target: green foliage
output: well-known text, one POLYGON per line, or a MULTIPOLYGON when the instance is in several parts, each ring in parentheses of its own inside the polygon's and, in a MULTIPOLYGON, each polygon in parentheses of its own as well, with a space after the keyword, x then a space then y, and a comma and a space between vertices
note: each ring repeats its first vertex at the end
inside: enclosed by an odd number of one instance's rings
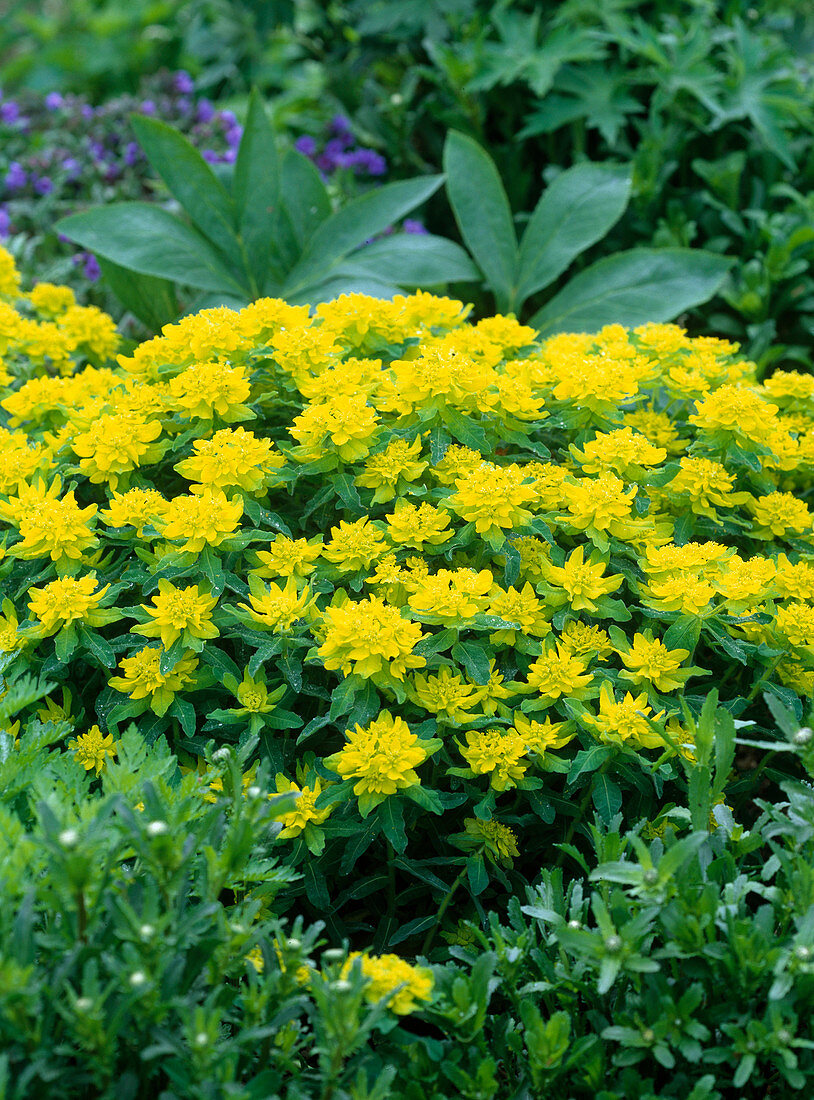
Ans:
POLYGON ((449 240, 429 235, 379 240, 370 255, 364 247, 367 241, 407 215, 437 190, 443 180, 439 176, 391 183, 347 203, 332 213, 327 190, 307 158, 292 149, 279 161, 276 141, 258 94, 250 99, 247 121, 229 191, 187 139, 164 123, 151 118, 134 118, 133 126, 148 159, 192 224, 157 206, 138 203, 114 203, 63 219, 57 227, 64 235, 130 274, 130 281, 116 279, 116 290, 124 305, 149 325, 171 303, 167 287, 138 277, 162 278, 210 292, 196 304, 238 306, 262 296, 281 296, 292 302, 329 300, 341 293, 362 292, 388 297, 403 288, 470 278, 476 273, 462 249, 449 240))

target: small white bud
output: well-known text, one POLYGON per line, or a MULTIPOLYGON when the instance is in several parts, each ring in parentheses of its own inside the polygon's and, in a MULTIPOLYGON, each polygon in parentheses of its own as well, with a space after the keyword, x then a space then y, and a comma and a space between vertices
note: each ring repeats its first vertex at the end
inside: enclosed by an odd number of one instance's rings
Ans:
POLYGON ((348 981, 344 979, 340 979, 332 982, 332 988, 338 992, 347 992, 352 988, 352 984, 348 981))
POLYGON ((207 1046, 209 1042, 209 1038, 207 1034, 203 1032, 200 1032, 195 1035, 195 1045, 199 1047, 203 1047, 207 1046))
POLYGON ((328 948, 321 954, 326 963, 332 963, 341 961, 345 958, 345 953, 343 950, 336 948, 328 948))
POLYGON ((75 1005, 76 1010, 80 1012, 88 1012, 93 1007, 93 1003, 91 999, 87 997, 79 997, 76 1002, 75 1005))
POLYGON ((301 941, 296 938, 290 938, 286 940, 286 945, 288 948, 293 950, 299 948, 301 945, 301 941))
POLYGON ((642 1031, 642 1040, 646 1043, 651 1044, 655 1039, 655 1031, 651 1028, 647 1028, 642 1031))
POLYGON ((814 735, 814 731, 809 727, 801 727, 793 736, 793 743, 799 746, 803 746, 809 743, 814 735))
POLYGON ((808 962, 811 959, 812 953, 811 949, 807 946, 803 945, 798 945, 794 950, 794 954, 797 959, 804 962, 808 962))
POLYGON ((613 954, 618 953, 621 949, 623 945, 623 942, 620 936, 616 935, 611 935, 606 938, 604 942, 604 946, 607 952, 613 954))
POLYGON ((254 785, 247 788, 247 796, 251 798, 258 798, 261 794, 261 787, 254 785))
POLYGON ((402 104, 403 98, 400 93, 393 93, 390 97, 390 101, 394 106, 398 106, 402 104))
POLYGON ((659 878, 658 871, 654 868, 647 868, 643 874, 643 880, 646 885, 653 885, 657 883, 659 878))
POLYGON ((155 927, 148 923, 144 923, 139 928, 139 934, 142 939, 149 940, 155 933, 155 927))
POLYGON ((580 921, 576 919, 568 920, 567 927, 573 930, 579 930, 582 926, 580 921))
POLYGON ((777 1033, 777 1041, 783 1045, 787 1045, 791 1042, 793 1037, 791 1032, 786 1028, 781 1028, 777 1033))
POLYGON ((231 751, 227 746, 222 746, 213 753, 212 761, 222 762, 227 761, 230 757, 231 751))
POLYGON ((130 975, 129 980, 130 985, 135 988, 138 988, 146 984, 147 978, 143 971, 135 971, 130 975))
POLYGON ((68 828, 59 833, 58 839, 61 845, 66 848, 71 848, 75 846, 80 838, 77 830, 72 828, 68 828))
POLYGON ((170 830, 167 822, 160 820, 155 820, 148 823, 147 828, 148 835, 155 837, 164 835, 170 830))

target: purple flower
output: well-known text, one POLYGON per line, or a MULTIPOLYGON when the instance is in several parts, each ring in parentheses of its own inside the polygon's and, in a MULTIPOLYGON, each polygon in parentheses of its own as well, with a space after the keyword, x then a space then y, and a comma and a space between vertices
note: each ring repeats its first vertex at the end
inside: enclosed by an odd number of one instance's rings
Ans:
POLYGON ((89 281, 94 282, 98 280, 101 275, 101 270, 97 258, 91 253, 86 253, 84 261, 84 274, 89 281))
POLYGON ((151 116, 156 114, 156 106, 153 100, 143 100, 140 106, 141 113, 151 116))
POLYGON ((62 168, 65 172, 69 180, 76 180, 81 175, 81 166, 78 160, 69 156, 64 159, 61 164, 62 168))
POLYGON ((63 107, 65 102, 63 97, 60 93, 55 91, 48 94, 45 98, 44 102, 47 109, 51 111, 57 110, 63 107))
POLYGON ((7 211, 4 207, 0 206, 0 239, 5 238, 9 235, 10 227, 10 217, 7 211))
POLYGON ((294 142, 294 148, 301 153, 309 157, 313 156, 316 150, 316 143, 313 137, 309 135, 303 135, 294 142))
POLYGON ((226 132, 226 138, 227 144, 231 147, 235 147, 239 145, 243 134, 243 128, 239 125, 235 125, 226 132))
POLYGON ((55 189, 52 181, 48 176, 43 176, 34 180, 33 186, 36 193, 43 196, 49 194, 55 189))
POLYGON ((234 148, 228 148, 220 158, 221 162, 231 164, 235 162, 237 158, 237 150, 234 148))
POLYGON ((12 161, 9 165, 7 173, 4 179, 5 186, 10 190, 18 190, 24 187, 27 181, 27 175, 20 162, 12 161))
POLYGON ((210 164, 214 164, 219 163, 219 156, 214 150, 208 149, 203 149, 201 155, 206 162, 210 164))
POLYGON ((386 174, 387 170, 387 164, 385 159, 379 154, 373 150, 369 149, 358 149, 352 155, 355 168, 372 176, 380 176, 386 174))
POLYGON ((403 221, 403 231, 408 234, 425 235, 429 232, 421 221, 408 218, 403 221))
POLYGON ((345 116, 341 114, 337 114, 331 119, 330 128, 334 133, 350 137, 352 136, 350 120, 345 116))
POLYGON ((103 144, 94 140, 88 142, 88 147, 93 157, 98 160, 104 160, 106 154, 106 150, 103 144))
POLYGON ((218 119, 227 127, 233 127, 237 125, 238 121, 236 115, 230 110, 223 110, 218 113, 218 119))
POLYGON ((209 100, 204 98, 199 101, 196 116, 198 121, 204 123, 211 121, 215 114, 215 110, 212 104, 209 100))
POLYGON ((191 94, 194 90, 194 83, 189 73, 183 70, 179 70, 175 75, 173 81, 173 86, 176 91, 182 94, 191 94))
POLYGON ((189 113, 192 107, 192 102, 186 95, 178 98, 175 105, 175 115, 185 115, 189 113))
POLYGON ((16 102, 10 100, 0 104, 0 121, 8 124, 12 124, 18 120, 20 116, 20 109, 16 102))
POLYGON ((84 104, 81 108, 81 115, 83 119, 90 119, 94 117, 95 113, 94 108, 88 104, 84 104))
POLYGON ((131 166, 139 159, 139 145, 135 142, 128 142, 124 150, 124 161, 126 165, 131 166))

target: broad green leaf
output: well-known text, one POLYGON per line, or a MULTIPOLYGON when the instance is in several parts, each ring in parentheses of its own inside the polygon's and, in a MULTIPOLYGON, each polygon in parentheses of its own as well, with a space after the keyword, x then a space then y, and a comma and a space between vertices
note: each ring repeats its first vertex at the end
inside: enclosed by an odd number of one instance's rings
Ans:
POLYGON ((407 234, 403 233, 375 241, 354 252, 340 268, 339 273, 370 277, 392 282, 404 287, 427 287, 454 281, 473 281, 481 279, 480 273, 467 254, 458 244, 439 236, 407 234))
POLYGON ((517 307, 532 294, 553 282, 577 256, 606 235, 625 210, 630 194, 631 178, 629 169, 620 166, 596 164, 579 164, 567 170, 555 179, 542 195, 530 219, 520 244, 517 307))
POLYGON ((114 203, 69 216, 56 223, 55 229, 79 245, 130 270, 205 290, 230 292, 242 296, 247 292, 226 267, 209 242, 194 229, 160 207, 140 202, 114 203))
POLYGON ((441 184, 442 176, 428 176, 387 184, 352 201, 321 223, 311 237, 299 262, 290 273, 284 289, 284 296, 288 298, 309 283, 326 280, 350 252, 403 217, 433 194, 441 184))
POLYGON ((275 136, 258 92, 255 88, 251 94, 246 122, 235 165, 233 187, 236 221, 248 271, 253 282, 254 296, 258 296, 269 272, 269 257, 275 247, 275 226, 279 216, 280 188, 280 171, 275 136))
POLYGON ((286 294, 286 300, 291 304, 314 304, 330 301, 344 294, 358 293, 368 295, 375 298, 390 299, 403 292, 403 288, 367 277, 348 274, 323 281, 307 284, 296 292, 286 294))
POLYGON ((297 253, 291 264, 298 259, 307 241, 312 237, 319 225, 331 215, 330 197, 315 165, 305 156, 295 150, 290 150, 284 155, 281 166, 281 199, 290 224, 297 253))
POLYGON ((516 236, 509 202, 497 169, 489 155, 472 139, 456 131, 449 131, 444 149, 443 165, 447 178, 447 194, 464 242, 480 267, 496 297, 499 310, 505 310, 514 297, 517 277, 518 252, 516 236))
POLYGON ((234 205, 226 189, 191 142, 171 126, 155 118, 133 115, 130 122, 149 163, 162 179, 171 193, 201 232, 220 249, 237 260, 239 256, 237 245, 234 205))
POLYGON ((616 323, 633 328, 644 323, 670 321, 686 310, 708 300, 719 289, 731 264, 731 259, 700 250, 677 248, 657 249, 640 248, 622 252, 599 261, 577 275, 526 323, 538 329, 542 338, 563 331, 592 333, 607 324, 616 323))
POLYGON ((592 793, 592 798, 598 814, 601 819, 607 826, 622 807, 622 792, 618 784, 603 773, 598 773, 594 778, 594 783, 592 793))
POLYGON ((125 309, 129 311, 154 333, 159 332, 164 325, 177 320, 179 309, 173 284, 168 280, 128 270, 106 258, 100 258, 99 262, 104 280, 125 309))

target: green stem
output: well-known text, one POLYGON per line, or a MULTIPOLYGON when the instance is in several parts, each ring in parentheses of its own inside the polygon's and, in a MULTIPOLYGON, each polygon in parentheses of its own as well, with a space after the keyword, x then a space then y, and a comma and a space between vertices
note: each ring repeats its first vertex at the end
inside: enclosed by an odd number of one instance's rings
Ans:
MULTIPOLYGON (((591 780, 587 786, 562 844, 567 845, 571 843, 578 823, 582 818, 593 793, 595 783, 597 776, 603 775, 609 767, 610 757, 603 762, 599 769, 591 775, 591 780)), ((555 865, 557 868, 561 866, 566 854, 561 846, 555 865)))
POLYGON ((452 884, 449 890, 443 899, 436 915, 435 921, 428 931, 422 947, 421 954, 426 956, 433 942, 444 915, 454 895, 466 874, 466 863, 461 870, 452 884))

